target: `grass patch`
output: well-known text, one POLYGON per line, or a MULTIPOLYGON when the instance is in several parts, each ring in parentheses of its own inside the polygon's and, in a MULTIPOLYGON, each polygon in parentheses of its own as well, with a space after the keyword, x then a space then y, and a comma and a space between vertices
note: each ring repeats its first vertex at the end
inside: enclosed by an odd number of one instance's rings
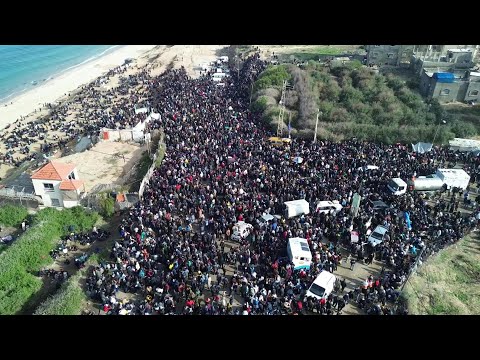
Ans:
POLYGON ((313 60, 318 61, 320 56, 337 55, 344 53, 337 48, 333 47, 325 46, 318 46, 320 47, 302 49, 298 51, 290 53, 286 53, 283 55, 288 57, 293 56, 298 60, 301 61, 308 61, 313 60))
POLYGON ((70 225, 74 227, 74 231, 79 232, 91 230, 98 218, 98 214, 94 212, 89 212, 79 207, 65 209, 61 211, 51 208, 41 210, 34 216, 32 225, 28 231, 24 233, 7 249, 2 254, 0 260, 0 314, 18 314, 26 304, 31 301, 42 286, 42 280, 34 275, 43 267, 52 262, 49 253, 61 236, 68 234, 70 225))
POLYGON ((480 314, 480 253, 474 250, 480 249, 480 241, 477 235, 469 235, 451 247, 443 250, 440 254, 429 259, 411 279, 404 289, 410 313, 414 314, 445 315, 455 315, 460 314, 465 315, 480 314))
POLYGON ((19 227, 23 220, 27 218, 28 214, 27 208, 22 206, 18 206, 10 204, 6 204, 0 208, 0 225, 12 227, 19 227))
POLYGON ((66 281, 55 295, 51 296, 40 305, 34 313, 34 315, 79 315, 83 304, 86 299, 86 296, 81 288, 79 284, 80 272, 66 281))

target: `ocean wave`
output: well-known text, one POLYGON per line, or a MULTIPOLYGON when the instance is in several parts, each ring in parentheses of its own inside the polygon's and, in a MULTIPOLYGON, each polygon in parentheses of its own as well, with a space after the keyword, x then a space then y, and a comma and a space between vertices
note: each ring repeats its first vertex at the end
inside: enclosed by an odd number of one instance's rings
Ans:
POLYGON ((99 54, 92 56, 80 63, 69 67, 65 69, 64 69, 57 73, 52 76, 57 76, 75 68, 81 66, 98 58, 99 58, 108 52, 112 50, 117 47, 121 46, 123 45, 115 45, 111 47, 110 47, 99 54))
POLYGON ((15 91, 6 96, 7 97, 0 98, 0 104, 3 105, 6 101, 8 99, 12 97, 17 94, 20 94, 24 92, 28 89, 26 86, 25 88, 21 90, 15 91))
POLYGON ((5 94, 0 92, 0 96, 4 95, 0 99, 0 104, 3 106, 8 101, 12 98, 16 97, 24 92, 32 89, 40 85, 45 85, 49 81, 67 72, 99 58, 119 47, 124 45, 113 45, 104 50, 103 51, 84 60, 79 63, 61 70, 49 75, 45 74, 40 78, 31 78, 27 81, 23 80, 23 89, 19 91, 19 86, 10 93, 5 94))

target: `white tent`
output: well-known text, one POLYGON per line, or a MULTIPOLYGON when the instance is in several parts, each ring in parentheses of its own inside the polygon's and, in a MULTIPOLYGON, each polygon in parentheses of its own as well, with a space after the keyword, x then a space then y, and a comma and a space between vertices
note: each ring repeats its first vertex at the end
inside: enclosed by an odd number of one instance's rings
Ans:
POLYGON ((419 142, 416 144, 412 144, 412 149, 414 152, 422 154, 428 152, 432 149, 433 144, 431 143, 427 143, 419 142))

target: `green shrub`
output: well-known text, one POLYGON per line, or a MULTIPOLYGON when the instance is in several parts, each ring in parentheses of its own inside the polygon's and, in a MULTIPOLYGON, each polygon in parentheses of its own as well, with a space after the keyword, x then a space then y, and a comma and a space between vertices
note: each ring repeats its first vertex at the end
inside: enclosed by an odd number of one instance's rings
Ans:
POLYGON ((271 87, 282 87, 284 80, 288 80, 292 77, 287 70, 287 67, 283 65, 277 65, 275 66, 271 65, 261 74, 257 80, 254 85, 254 90, 255 92, 259 90, 264 89, 271 87))
POLYGON ((266 109, 267 107, 267 100, 265 96, 260 96, 252 105, 252 111, 262 114, 266 109))
POLYGON ((69 232, 69 227, 73 226, 76 232, 91 230, 98 219, 98 214, 94 212, 88 212, 79 206, 71 209, 58 210, 51 208, 41 210, 34 216, 32 224, 28 231, 24 233, 7 249, 0 256, 0 314, 17 314, 29 300, 41 288, 42 282, 35 275, 42 267, 52 262, 49 254, 61 237, 69 232))
POLYGON ((17 227, 21 224, 23 220, 27 218, 28 212, 26 208, 22 206, 17 206, 9 204, 0 207, 0 225, 8 226, 13 227, 17 227))
POLYGON ((440 121, 445 120, 448 124, 440 127, 435 140, 436 144, 444 144, 454 137, 472 137, 480 132, 480 126, 476 120, 466 119, 461 120, 446 112, 437 100, 430 101, 429 108, 418 93, 410 89, 404 81, 392 74, 384 75, 376 74, 366 67, 349 64, 328 69, 317 62, 311 62, 303 69, 293 65, 283 66, 270 66, 261 74, 255 85, 254 103, 252 103, 252 111, 258 112, 263 120, 275 131, 277 127, 278 106, 272 106, 265 97, 266 89, 276 88, 278 93, 283 80, 293 78, 294 90, 287 92, 286 99, 298 99, 298 101, 286 101, 287 111, 298 114, 292 121, 300 137, 304 136, 313 125, 318 108, 322 112, 321 120, 325 129, 317 136, 327 138, 350 138, 355 136, 360 139, 378 141, 389 143, 404 142, 432 141, 440 121))
POLYGON ((52 296, 51 296, 38 307, 34 313, 34 315, 79 315, 81 312, 81 308, 83 303, 86 298, 84 293, 79 285, 79 276, 76 275, 72 277, 63 284, 60 290, 52 296))
POLYGON ((105 193, 103 194, 102 194, 99 200, 99 204, 101 211, 101 215, 104 217, 108 218, 112 216, 114 214, 115 210, 115 200, 109 193, 105 193))

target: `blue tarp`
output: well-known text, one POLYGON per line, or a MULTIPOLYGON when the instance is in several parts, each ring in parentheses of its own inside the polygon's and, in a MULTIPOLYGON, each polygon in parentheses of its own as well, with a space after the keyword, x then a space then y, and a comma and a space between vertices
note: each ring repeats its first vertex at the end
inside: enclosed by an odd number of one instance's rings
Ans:
POLYGON ((438 82, 443 83, 453 83, 454 81, 454 74, 452 73, 447 73, 449 72, 441 73, 437 72, 433 74, 433 77, 435 80, 436 78, 438 82))
POLYGON ((410 232, 412 230, 410 217, 409 212, 405 212, 404 215, 407 227, 410 232))

